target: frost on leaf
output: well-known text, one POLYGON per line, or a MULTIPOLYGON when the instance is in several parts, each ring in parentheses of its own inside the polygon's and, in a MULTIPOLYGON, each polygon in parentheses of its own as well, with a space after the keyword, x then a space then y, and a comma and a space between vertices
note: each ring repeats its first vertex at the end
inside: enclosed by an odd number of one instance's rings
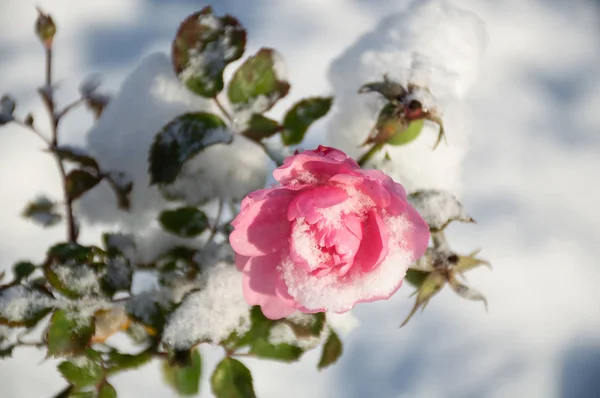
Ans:
POLYGON ((11 97, 7 95, 3 95, 0 99, 0 126, 8 123, 13 120, 13 113, 16 106, 15 101, 11 97))
POLYGON ((451 221, 458 221, 470 223, 476 222, 467 214, 462 205, 455 196, 448 192, 437 190, 423 190, 410 194, 408 197, 409 202, 413 205, 429 226, 432 232, 443 230, 451 221))
POLYGON ((209 6, 189 16, 183 21, 178 30, 172 44, 172 58, 174 69, 179 78, 190 90, 204 97, 214 97, 224 88, 223 71, 228 64, 240 58, 244 52, 246 41, 246 32, 238 20, 228 15, 219 18, 213 14, 212 8, 209 6))
POLYGON ((241 274, 232 265, 221 263, 213 267, 205 267, 202 274, 203 284, 199 291, 189 293, 168 320, 163 337, 163 342, 172 349, 187 349, 202 341, 217 343, 224 340, 234 331, 241 335, 249 329, 249 308, 244 299, 241 287, 241 274))
POLYGON ((44 272, 47 279, 52 286, 67 296, 75 298, 88 295, 98 295, 100 292, 100 285, 97 274, 89 265, 74 263, 68 263, 66 264, 52 264, 45 268, 44 272))
POLYGON ((47 294, 29 287, 18 285, 10 286, 0 289, 0 324, 6 324, 10 326, 25 326, 29 327, 33 326, 47 314, 51 311, 56 301, 47 294))
POLYGON ((28 218, 37 223, 45 227, 53 226, 60 222, 62 217, 56 208, 57 204, 44 196, 41 196, 28 204, 21 216, 28 218))
POLYGON ((58 366, 58 370, 67 381, 78 388, 85 387, 89 385, 96 385, 101 381, 104 376, 104 372, 101 365, 96 361, 90 358, 83 356, 76 356, 60 363, 58 366))
POLYGON ((48 352, 48 356, 57 356, 74 355, 82 353, 90 344, 95 329, 93 319, 86 314, 78 311, 64 310, 61 309, 56 311, 51 318, 46 334, 46 340, 48 352))
POLYGON ((204 149, 212 145, 222 143, 230 143, 233 138, 232 133, 218 116, 210 113, 200 112, 196 113, 189 113, 179 116, 166 125, 156 136, 150 149, 149 160, 149 170, 152 184, 169 184, 174 182, 184 164, 204 149))
POLYGON ((286 81, 283 72, 283 63, 280 56, 274 49, 264 48, 259 50, 257 54, 247 59, 238 69, 234 74, 229 84, 227 93, 231 104, 236 112, 240 112, 260 114, 269 110, 280 99, 287 95, 291 85, 286 81))

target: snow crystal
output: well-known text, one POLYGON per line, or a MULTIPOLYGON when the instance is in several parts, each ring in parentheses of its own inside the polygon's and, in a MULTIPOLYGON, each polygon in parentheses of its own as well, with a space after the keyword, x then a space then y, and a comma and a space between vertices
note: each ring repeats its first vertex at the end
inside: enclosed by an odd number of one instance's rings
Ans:
POLYGON ((95 273, 93 269, 86 265, 77 264, 73 266, 62 265, 50 267, 51 269, 57 276, 60 281, 69 289, 81 295, 100 294, 100 287, 97 274, 95 273))
POLYGON ((386 101, 377 94, 358 94, 357 90, 365 83, 382 80, 384 74, 404 85, 410 82, 429 88, 432 94, 420 89, 413 95, 427 106, 434 106, 442 115, 447 136, 447 143, 443 142, 433 151, 438 134, 438 125, 426 122, 420 136, 409 144, 401 146, 387 146, 374 157, 370 165, 379 168, 404 185, 409 192, 420 189, 429 188, 447 189, 458 193, 461 188, 460 164, 468 148, 469 124, 467 111, 461 101, 477 78, 480 60, 487 40, 487 35, 482 22, 478 17, 443 0, 424 0, 415 3, 405 11, 388 16, 371 32, 364 35, 333 62, 328 75, 336 98, 328 130, 328 141, 330 145, 343 150, 356 159, 368 149, 358 147, 368 135, 386 101), (391 160, 386 162, 386 153, 391 160))
POLYGON ((335 330, 337 334, 343 337, 347 336, 350 332, 359 326, 360 322, 354 315, 351 311, 339 314, 331 312, 327 313, 326 317, 327 323, 331 328, 335 330))
POLYGON ((304 218, 299 218, 295 221, 291 237, 294 244, 294 249, 298 255, 302 257, 307 263, 310 270, 314 270, 320 267, 324 263, 331 261, 331 254, 322 251, 318 241, 317 241, 315 233, 311 231, 310 225, 306 222, 304 218))
MULTIPOLYGON (((197 21, 198 24, 206 27, 211 30, 217 30, 221 29, 222 25, 221 20, 213 14, 211 13, 209 14, 202 14, 198 16, 197 21)), ((211 34, 214 32, 210 32, 211 34)))
POLYGON ((18 322, 31 317, 43 310, 47 308, 51 308, 54 304, 54 299, 39 292, 20 285, 16 285, 0 291, 0 318, 4 318, 11 322, 18 322))
MULTIPOLYGON (((322 332, 320 336, 311 336, 300 338, 296 336, 291 326, 283 323, 278 323, 273 326, 269 332, 268 341, 272 344, 290 344, 301 348, 305 350, 309 350, 317 346, 324 340, 322 336, 328 334, 322 332)), ((325 327, 323 331, 327 331, 325 327)))
POLYGON ((348 214, 353 214, 359 217, 363 217, 368 209, 374 208, 375 204, 371 198, 352 186, 345 185, 339 187, 345 190, 348 198, 344 202, 325 208, 321 208, 317 209, 323 218, 325 225, 340 228, 343 223, 344 216, 348 214))
POLYGON ((151 290, 137 294, 126 302, 125 307, 128 312, 146 324, 152 324, 153 316, 157 311, 157 307, 162 308, 169 308, 171 304, 167 296, 164 291, 156 290, 151 290))
POLYGON ((188 52, 188 64, 179 74, 179 78, 185 82, 191 79, 201 79, 202 83, 211 91, 213 88, 215 77, 225 68, 225 59, 227 52, 233 50, 222 40, 216 40, 206 44, 205 48, 201 52, 197 49, 190 49, 188 52))
POLYGON ((133 235, 129 234, 117 233, 112 233, 107 236, 107 240, 106 244, 110 247, 115 248, 121 252, 130 262, 134 262, 136 253, 136 248, 135 241, 133 235))
POLYGON ((203 269, 204 286, 200 291, 189 294, 169 319, 164 332, 163 342, 175 348, 187 348, 202 340, 209 340, 216 343, 225 339, 234 331, 241 334, 249 330, 250 325, 249 314, 249 307, 246 303, 242 294, 241 283, 242 274, 238 272, 234 266, 226 263, 220 263, 214 267, 203 269))
POLYGON ((465 222, 472 222, 472 218, 467 214, 462 205, 455 196, 448 192, 433 190, 425 190, 409 196, 408 200, 432 229, 441 229, 452 220, 459 220, 465 222))

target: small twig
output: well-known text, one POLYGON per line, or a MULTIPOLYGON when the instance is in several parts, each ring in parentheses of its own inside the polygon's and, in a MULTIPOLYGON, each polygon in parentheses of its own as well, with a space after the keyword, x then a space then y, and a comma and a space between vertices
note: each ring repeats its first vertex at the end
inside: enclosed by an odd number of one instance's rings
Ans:
POLYGON ((233 122, 233 118, 232 117, 223 106, 219 100, 217 96, 216 96, 213 98, 217 106, 227 119, 231 122, 233 122))
POLYGON ((211 233, 208 238, 205 245, 209 245, 214 239, 218 231, 218 229, 222 214, 224 205, 224 200, 219 198, 217 213, 215 217, 215 220, 211 228, 211 233))
POLYGON ((13 122, 18 125, 31 131, 41 139, 49 146, 51 146, 51 141, 33 126, 25 123, 25 122, 15 119, 14 118, 13 122))
MULTIPOLYGON (((58 147, 58 130, 59 118, 56 114, 52 88, 52 46, 46 46, 45 85, 45 89, 41 91, 43 99, 51 118, 51 133, 52 137, 50 145, 51 148, 58 147)), ((77 242, 77 229, 73 213, 72 199, 70 197, 67 185, 67 174, 62 159, 56 154, 54 155, 61 177, 66 205, 67 225, 67 230, 69 242, 77 242)))
POLYGON ((56 118, 56 119, 58 123, 61 119, 63 117, 71 110, 79 105, 84 103, 86 99, 87 98, 83 97, 76 100, 64 107, 61 111, 57 113, 56 118))

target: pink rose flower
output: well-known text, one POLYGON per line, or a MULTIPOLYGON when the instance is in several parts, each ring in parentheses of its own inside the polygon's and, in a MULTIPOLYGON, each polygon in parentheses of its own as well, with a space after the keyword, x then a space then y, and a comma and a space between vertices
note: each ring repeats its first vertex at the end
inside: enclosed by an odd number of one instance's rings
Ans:
POLYGON ((297 310, 307 313, 330 311, 339 313, 349 311, 356 303, 388 299, 399 289, 409 265, 423 255, 428 245, 430 235, 428 226, 415 209, 407 202, 405 189, 379 170, 362 170, 355 161, 337 149, 320 146, 315 150, 310 150, 288 157, 282 166, 274 170, 273 176, 282 185, 252 192, 242 201, 240 214, 231 222, 234 229, 229 238, 232 247, 236 254, 236 266, 243 274, 243 293, 248 305, 260 305, 265 316, 272 319, 284 318, 297 310))

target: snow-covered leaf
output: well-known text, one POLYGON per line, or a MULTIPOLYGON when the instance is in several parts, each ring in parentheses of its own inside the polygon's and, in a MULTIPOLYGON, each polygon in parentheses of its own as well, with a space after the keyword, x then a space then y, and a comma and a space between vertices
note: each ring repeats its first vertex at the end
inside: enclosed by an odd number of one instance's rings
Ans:
POLYGON ((211 388, 214 395, 218 398, 256 398, 253 386, 252 376, 250 370, 243 364, 239 361, 230 357, 226 357, 216 367, 211 377, 211 388))
POLYGON ((66 380, 77 388, 84 387, 90 385, 97 385, 102 380, 104 373, 100 364, 94 360, 85 356, 78 356, 62 362, 58 366, 58 370, 66 380))
POLYGON ((77 298, 88 295, 97 295, 101 292, 98 274, 88 265, 77 263, 68 263, 64 264, 57 263, 53 264, 49 264, 44 267, 44 274, 49 284, 65 296, 72 298, 77 298))
POLYGON ((259 114, 253 114, 250 119, 247 128, 241 133, 245 136, 256 141, 260 141, 265 138, 271 137, 283 129, 283 127, 276 121, 259 114))
POLYGON ((163 229, 181 237, 190 238, 194 237, 200 234, 209 227, 209 222, 207 217, 204 212, 194 207, 181 207, 176 209, 163 211, 159 216, 159 221, 163 229))
POLYGON ((70 171, 66 178, 66 187, 68 195, 71 200, 75 200, 79 198, 88 191, 97 185, 103 178, 89 172, 85 170, 79 169, 70 171))
POLYGON ((57 204, 44 196, 40 196, 33 201, 29 203, 22 213, 22 216, 28 218, 37 223, 45 227, 56 225, 62 218, 61 214, 56 210, 57 204))
POLYGON ((0 126, 8 123, 13 120, 13 113, 16 106, 14 99, 8 95, 3 95, 0 99, 0 126))
POLYGON ((117 205, 119 209, 128 211, 130 208, 130 195, 133 188, 133 180, 124 172, 116 172, 112 171, 105 175, 105 177, 115 194, 117 199, 117 205))
POLYGON ((228 64, 240 58, 245 50, 246 40, 246 33, 243 27, 236 18, 226 15, 220 18, 214 15, 211 7, 207 6, 200 11, 189 16, 181 23, 172 44, 172 57, 174 69, 179 78, 190 90, 204 97, 214 97, 224 88, 223 71, 228 64))
POLYGON ((102 240, 107 253, 109 256, 113 256, 122 255, 129 259, 131 259, 135 253, 136 247, 134 237, 132 234, 114 233, 104 233, 102 236, 102 240))
POLYGON ((203 112, 189 113, 177 117, 166 125, 156 136, 150 150, 149 159, 149 170, 152 184, 168 184, 174 182, 184 164, 204 149, 212 145, 222 143, 230 143, 233 138, 232 134, 225 124, 217 115, 203 112))
POLYGON ((195 349, 191 356, 191 363, 187 366, 172 366, 168 361, 164 361, 163 366, 163 375, 168 385, 170 385, 180 396, 194 396, 198 394, 201 374, 202 364, 200 353, 195 349))
POLYGON ((366 83, 367 84, 362 85, 358 91, 358 93, 363 93, 376 92, 380 94, 384 97, 389 101, 398 101, 402 97, 406 95, 407 91, 404 86, 399 83, 392 80, 386 75, 383 76, 384 80, 383 81, 366 83))
POLYGON ((462 205, 454 195, 448 192, 439 190, 422 190, 413 193, 408 196, 409 201, 428 224, 432 232, 441 231, 452 221, 458 221, 470 223, 476 222, 467 214, 462 205))
POLYGON ((325 326, 325 313, 305 314, 301 313, 301 317, 293 316, 293 315, 280 321, 289 326, 292 330, 297 338, 301 339, 311 337, 319 337, 325 326))
POLYGON ((33 288, 20 285, 13 285, 11 286, 6 286, 0 289, 0 324, 5 324, 11 326, 20 326, 33 327, 45 316, 51 311, 56 301, 52 297, 40 290, 33 288))
POLYGON ((101 283, 102 290, 110 296, 114 295, 117 291, 129 291, 131 287, 133 274, 133 270, 128 260, 121 256, 115 256, 107 259, 107 266, 105 272, 102 276, 101 283))
POLYGON ((238 69, 234 74, 228 86, 228 96, 231 103, 236 111, 248 111, 259 114, 269 110, 277 101, 288 93, 290 86, 283 75, 283 63, 278 53, 272 49, 264 48, 259 50, 257 54, 247 59, 238 69))
POLYGON ((54 147, 50 150, 57 155, 60 159, 65 160, 76 163, 83 167, 89 167, 99 172, 99 166, 96 160, 83 149, 64 145, 60 146, 54 147))
POLYGON ((85 246, 75 243, 67 242, 69 243, 59 243, 53 246, 48 250, 47 255, 49 261, 58 264, 66 264, 87 263, 92 262, 97 249, 93 246, 85 246))
POLYGON ((336 362, 342 354, 343 350, 342 343, 339 337, 334 331, 330 331, 330 334, 328 338, 323 347, 322 355, 318 364, 318 369, 320 370, 325 368, 336 362))
POLYGON ((283 123, 285 130, 281 133, 282 140, 285 145, 296 145, 302 142, 307 131, 312 123, 326 115, 332 106, 333 101, 333 97, 315 97, 301 100, 294 105, 285 115, 283 123))
POLYGON ((94 333, 94 323, 92 318, 73 311, 57 310, 50 319, 50 323, 46 333, 47 353, 49 357, 81 354, 89 345, 94 333))
POLYGON ((153 333, 156 333, 162 330, 166 321, 166 313, 170 309, 171 305, 164 296, 157 292, 150 291, 133 296, 126 302, 125 307, 127 313, 129 317, 143 324, 148 327, 152 328, 153 333))

